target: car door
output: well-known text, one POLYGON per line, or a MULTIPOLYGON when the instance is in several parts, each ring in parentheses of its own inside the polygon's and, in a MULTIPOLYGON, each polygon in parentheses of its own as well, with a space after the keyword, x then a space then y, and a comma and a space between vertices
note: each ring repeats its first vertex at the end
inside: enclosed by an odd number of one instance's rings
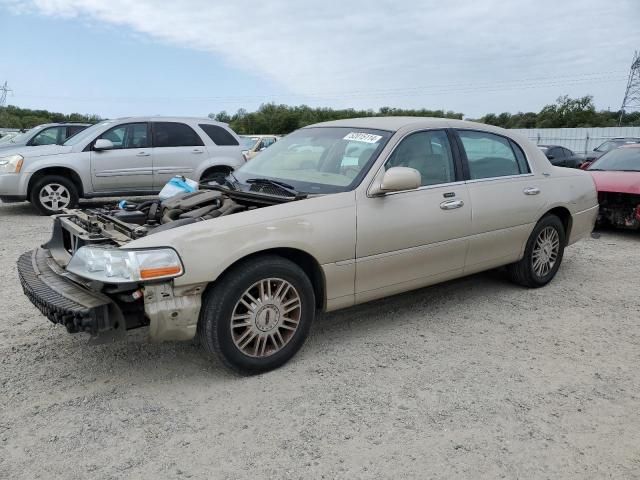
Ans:
POLYGON ((90 157, 93 187, 95 192, 150 192, 153 186, 152 163, 152 152, 149 141, 150 137, 149 126, 147 122, 130 123, 120 124, 104 132, 91 143, 89 147, 91 151, 90 157), (108 139, 114 144, 112 149, 97 151, 93 148, 96 139, 108 139))
POLYGON ((467 171, 467 186, 473 210, 471 225, 471 234, 465 272, 470 273, 516 261, 519 257, 533 224, 537 221, 537 216, 544 205, 547 197, 542 176, 533 174, 522 149, 514 142, 506 137, 489 132, 457 129, 458 142, 467 171))
POLYGON ((356 301, 360 302, 426 285, 459 275, 463 270, 471 224, 471 206, 467 189, 449 136, 445 130, 427 130, 411 133, 399 142, 382 168, 386 169, 397 166, 413 167, 421 173, 421 187, 415 190, 389 193, 383 196, 373 197, 363 194, 357 201, 356 287, 356 301))
POLYGON ((153 138, 153 181, 155 190, 160 190, 174 175, 180 175, 190 178, 200 163, 207 156, 207 151, 203 141, 191 126, 181 122, 152 122, 153 138))

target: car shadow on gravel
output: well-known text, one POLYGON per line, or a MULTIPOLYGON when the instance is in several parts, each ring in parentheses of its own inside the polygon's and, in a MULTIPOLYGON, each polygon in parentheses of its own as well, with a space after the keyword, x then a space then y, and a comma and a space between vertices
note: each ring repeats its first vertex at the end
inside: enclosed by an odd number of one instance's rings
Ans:
MULTIPOLYGON (((71 370, 75 377, 100 377, 106 379, 122 375, 126 377, 145 378, 145 382, 165 381, 169 378, 178 378, 189 381, 222 381, 240 377, 222 366, 218 359, 206 353, 195 341, 181 342, 147 343, 145 328, 129 332, 126 342, 96 345, 87 343, 87 337, 79 336, 65 337, 64 329, 57 327, 61 334, 48 336, 45 348, 53 358, 48 359, 57 363, 57 370, 71 370), (93 366, 86 373, 76 368, 79 363, 93 366)), ((326 354, 319 352, 328 341, 348 343, 359 337, 375 334, 377 329, 389 329, 389 318, 394 317, 396 328, 403 329, 403 323, 416 321, 411 315, 418 310, 425 321, 440 322, 442 309, 457 307, 462 296, 470 303, 491 295, 504 288, 520 288, 508 282, 502 271, 490 271, 378 300, 336 312, 320 314, 312 328, 311 334, 305 346, 291 362, 282 368, 305 369, 309 362, 317 363, 313 355, 326 354)), ((460 317, 467 313, 461 306, 460 317)))

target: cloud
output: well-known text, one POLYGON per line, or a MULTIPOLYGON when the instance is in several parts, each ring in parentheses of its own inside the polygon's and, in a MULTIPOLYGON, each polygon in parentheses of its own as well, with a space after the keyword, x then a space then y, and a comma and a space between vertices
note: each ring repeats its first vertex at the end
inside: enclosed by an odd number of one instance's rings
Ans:
POLYGON ((559 76, 555 84, 588 82, 591 78, 606 81, 607 75, 624 77, 624 70, 632 53, 640 7, 636 0, 619 0, 614 10, 610 1, 583 0, 514 2, 506 0, 431 0, 399 2, 395 0, 297 1, 286 0, 214 2, 207 0, 185 0, 170 2, 155 0, 0 0, 11 8, 51 16, 73 17, 108 23, 177 46, 211 52, 234 66, 265 77, 281 86, 283 94, 330 101, 339 97, 366 98, 369 104, 426 96, 447 97, 476 88, 490 92, 506 81, 507 88, 533 88, 559 76))

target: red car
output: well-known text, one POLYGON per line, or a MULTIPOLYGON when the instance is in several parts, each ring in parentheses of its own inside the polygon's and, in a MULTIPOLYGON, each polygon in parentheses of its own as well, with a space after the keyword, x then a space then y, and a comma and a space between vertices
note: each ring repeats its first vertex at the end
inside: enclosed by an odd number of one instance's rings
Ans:
POLYGON ((600 208, 597 224, 629 229, 640 229, 640 144, 631 144, 620 147, 605 154, 586 169, 591 173, 597 188, 600 208))

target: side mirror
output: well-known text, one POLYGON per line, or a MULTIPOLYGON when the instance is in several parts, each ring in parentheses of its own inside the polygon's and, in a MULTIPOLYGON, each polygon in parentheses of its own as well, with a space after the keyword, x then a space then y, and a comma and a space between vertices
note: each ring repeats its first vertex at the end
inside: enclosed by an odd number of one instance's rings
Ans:
POLYGON ((267 149, 265 148, 267 147, 262 147, 257 151, 261 152, 267 149))
POLYGON ((95 142, 93 149, 97 151, 109 150, 114 148, 114 145, 112 141, 107 139, 97 139, 95 142))
POLYGON ((415 169, 406 167, 392 167, 385 172, 379 184, 374 184, 370 191, 370 195, 375 196, 380 196, 392 192, 410 190, 414 190, 420 187, 421 183, 421 173, 415 169))

